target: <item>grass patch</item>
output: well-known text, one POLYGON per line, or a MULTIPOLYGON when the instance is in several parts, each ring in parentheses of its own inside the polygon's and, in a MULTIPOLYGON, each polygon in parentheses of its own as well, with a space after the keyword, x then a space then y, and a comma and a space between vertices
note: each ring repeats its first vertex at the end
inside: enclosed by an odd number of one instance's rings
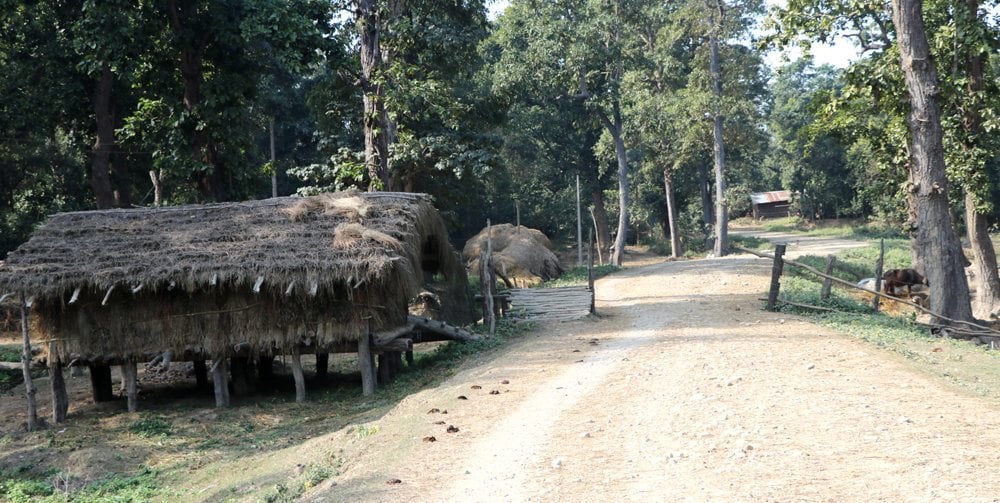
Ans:
POLYGON ((157 471, 143 466, 138 473, 129 475, 115 475, 86 485, 63 473, 51 472, 39 478, 26 477, 22 474, 0 472, 0 500, 18 503, 24 502, 118 502, 147 501, 155 497, 171 496, 172 491, 167 491, 159 484, 157 471))
POLYGON ((766 239, 757 237, 746 236, 735 234, 730 234, 729 237, 730 246, 736 246, 757 251, 771 250, 774 246, 771 242, 766 239))
MULTIPOLYGON (((564 272, 560 277, 546 282, 541 283, 536 287, 545 288, 550 288, 588 285, 588 271, 586 266, 576 266, 569 270, 564 272)), ((597 279, 608 275, 620 270, 622 268, 609 264, 604 265, 594 265, 593 270, 594 278, 597 279)))
POLYGON ((142 438, 166 437, 170 435, 172 431, 172 423, 165 417, 143 413, 140 419, 128 424, 127 431, 142 438))
POLYGON ((15 344, 5 344, 0 346, 0 361, 5 362, 20 362, 22 359, 23 346, 15 344))

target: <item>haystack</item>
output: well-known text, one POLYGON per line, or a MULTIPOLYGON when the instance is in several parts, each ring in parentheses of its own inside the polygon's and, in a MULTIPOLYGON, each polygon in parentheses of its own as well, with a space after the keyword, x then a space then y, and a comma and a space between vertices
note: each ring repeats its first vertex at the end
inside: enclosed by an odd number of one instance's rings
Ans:
POLYGON ((483 230, 467 242, 463 251, 463 258, 469 271, 478 271, 480 254, 487 249, 487 237, 491 236, 495 271, 509 287, 518 284, 535 284, 557 278, 564 271, 552 249, 551 241, 540 231, 522 226, 516 227, 510 224, 499 224, 483 230))
POLYGON ((446 228, 427 196, 418 194, 345 192, 304 198, 280 198, 258 201, 148 209, 106 210, 55 214, 22 246, 10 254, 0 273, 0 293, 25 291, 31 299, 35 341, 51 341, 57 360, 85 362, 146 361, 151 353, 172 351, 176 360, 246 354, 283 354, 305 347, 328 352, 357 345, 359 338, 407 325, 408 305, 422 290, 425 278, 445 277, 446 290, 465 291, 466 275, 447 240, 446 228))

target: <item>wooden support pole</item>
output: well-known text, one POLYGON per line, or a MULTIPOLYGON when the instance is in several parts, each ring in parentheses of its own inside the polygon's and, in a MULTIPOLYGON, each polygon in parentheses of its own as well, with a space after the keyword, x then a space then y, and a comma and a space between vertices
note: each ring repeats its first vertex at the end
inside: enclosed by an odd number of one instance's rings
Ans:
POLYGON ((361 375, 363 396, 369 396, 374 394, 376 389, 374 361, 370 345, 370 336, 361 336, 358 341, 358 358, 359 370, 361 375))
POLYGON ((297 403, 304 403, 306 400, 305 380, 301 362, 301 355, 297 346, 293 346, 292 351, 291 360, 292 372, 295 385, 297 403))
POLYGON ((394 351, 390 353, 389 352, 390 364, 393 375, 397 375, 402 372, 403 368, 404 368, 403 363, 402 353, 398 351, 394 351))
POLYGON ((28 413, 27 424, 28 431, 35 431, 38 427, 37 406, 35 396, 37 392, 32 379, 30 371, 31 359, 31 351, 30 338, 28 324, 28 306, 25 294, 22 290, 20 293, 20 304, 21 328, 23 341, 22 356, 22 365, 28 413))
POLYGON ((125 389, 127 400, 127 408, 128 412, 136 412, 137 408, 137 361, 128 358, 121 366, 124 382, 125 380, 125 389))
POLYGON ((315 354, 316 364, 316 377, 320 382, 324 382, 328 380, 329 358, 329 353, 324 352, 320 352, 315 354))
POLYGON ((776 311, 776 304, 780 286, 780 279, 783 268, 783 262, 781 257, 785 254, 786 245, 778 243, 775 247, 772 275, 766 310, 771 312, 776 311))
POLYGON ((263 386, 269 386, 273 379, 273 367, 274 355, 262 355, 258 358, 257 367, 257 371, 258 385, 263 386))
MULTIPOLYGON (((821 290, 821 294, 820 296, 823 301, 829 298, 831 291, 832 284, 832 280, 828 277, 824 279, 821 290)), ((826 273, 828 276, 832 276, 834 265, 836 261, 836 257, 830 254, 827 258, 826 273)))
POLYGON ((390 366, 388 353, 381 353, 377 355, 378 363, 378 383, 383 386, 388 385, 392 378, 392 374, 390 366))
POLYGON ((596 314, 596 297, 593 268, 594 264, 594 247, 595 249, 593 230, 591 230, 588 235, 589 247, 588 270, 588 286, 591 294, 590 313, 592 314, 596 314))
POLYGON ((218 355, 213 358, 212 375, 216 407, 228 407, 230 404, 230 395, 228 387, 228 375, 225 355, 218 355))
POLYGON ((110 365, 102 364, 89 364, 89 370, 92 388, 92 395, 94 402, 104 402, 113 400, 114 398, 112 378, 110 365))
MULTIPOLYGON (((884 255, 885 251, 884 244, 884 239, 880 239, 880 253, 875 268, 875 291, 881 291, 882 287, 882 279, 884 263, 884 255)), ((872 307, 875 312, 879 312, 880 308, 880 298, 877 294, 873 299, 872 307)))
POLYGON ((253 368, 248 357, 235 356, 230 359, 231 367, 231 377, 233 385, 233 394, 237 396, 246 396, 252 394, 254 390, 253 368))
POLYGON ((50 342, 49 359, 49 366, 50 382, 52 398, 52 407, 53 423, 58 424, 65 421, 68 410, 68 395, 61 362, 56 356, 55 342, 50 342))
POLYGON ((206 390, 209 388, 208 381, 208 369, 205 360, 193 360, 193 368, 196 380, 197 386, 199 389, 206 390))

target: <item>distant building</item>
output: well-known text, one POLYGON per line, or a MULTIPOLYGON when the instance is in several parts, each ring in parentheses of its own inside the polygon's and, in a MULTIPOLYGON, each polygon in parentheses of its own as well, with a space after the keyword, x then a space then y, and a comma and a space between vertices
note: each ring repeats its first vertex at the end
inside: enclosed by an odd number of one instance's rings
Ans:
POLYGON ((790 207, 791 195, 790 191, 784 190, 755 193, 750 194, 753 210, 753 219, 776 218, 781 218, 790 216, 790 207))

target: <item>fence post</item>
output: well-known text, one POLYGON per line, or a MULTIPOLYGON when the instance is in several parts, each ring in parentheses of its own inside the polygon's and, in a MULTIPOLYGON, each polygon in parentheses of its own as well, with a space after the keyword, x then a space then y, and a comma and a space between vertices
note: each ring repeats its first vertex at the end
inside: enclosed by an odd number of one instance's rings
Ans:
MULTIPOLYGON (((882 286, 882 279, 884 263, 884 239, 880 239, 880 252, 878 261, 876 262, 875 281, 875 291, 880 293, 882 286)), ((880 295, 875 295, 873 300, 872 307, 875 312, 879 312, 880 308, 880 295)))
MULTIPOLYGON (((829 298, 831 290, 832 284, 832 279, 828 277, 824 279, 821 291, 821 299, 826 300, 829 298)), ((827 262, 826 273, 828 276, 832 276, 834 265, 836 261, 836 257, 830 254, 827 258, 827 262)))
POLYGON ((783 268, 783 261, 781 257, 785 254, 786 244, 777 244, 775 247, 771 281, 766 310, 771 312, 776 311, 775 303, 776 304, 780 286, 780 279, 783 268))
POLYGON ((595 247, 594 240, 594 234, 593 229, 591 229, 588 236, 589 245, 588 264, 588 284, 591 296, 590 313, 592 314, 596 314, 596 295, 594 285, 594 276, 593 272, 594 260, 594 251, 595 247))

